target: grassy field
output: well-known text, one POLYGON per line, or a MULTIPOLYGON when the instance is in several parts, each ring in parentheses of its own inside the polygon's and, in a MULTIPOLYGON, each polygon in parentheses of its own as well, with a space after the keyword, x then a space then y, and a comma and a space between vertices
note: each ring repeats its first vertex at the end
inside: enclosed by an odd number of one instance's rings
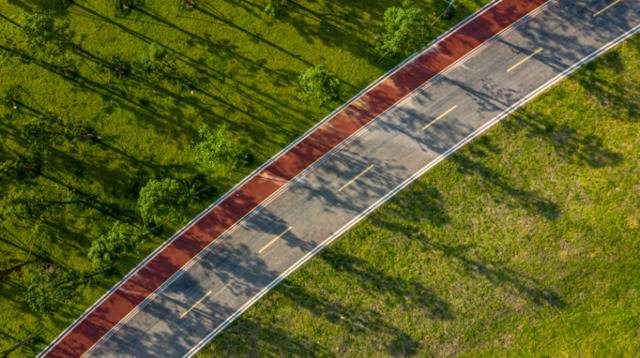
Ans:
POLYGON ((428 173, 272 291, 214 340, 199 356, 405 356, 473 356, 636 357, 640 355, 640 154, 640 37, 635 37, 551 90, 428 173))
MULTIPOLYGON (((182 7, 179 1, 136 1, 139 5, 127 15, 116 13, 116 1, 75 1, 69 7, 58 7, 56 2, 40 0, 11 0, 0 2, 0 91, 4 105, 0 107, 0 163, 36 156, 28 139, 30 123, 50 112, 60 117, 64 124, 87 125, 93 128, 100 140, 66 140, 38 149, 41 172, 35 176, 4 175, 0 180, 0 355, 33 356, 143 257, 220 194, 332 110, 341 100, 321 106, 302 102, 295 97, 298 72, 321 63, 341 80, 343 101, 383 73, 400 59, 381 61, 374 51, 384 9, 401 2, 388 0, 346 1, 292 1, 274 18, 264 14, 265 1, 198 0, 198 9, 190 11, 182 7), (194 187, 199 193, 175 220, 165 222, 161 233, 147 234, 138 249, 117 262, 116 267, 107 272, 93 269, 86 255, 92 241, 109 230, 116 220, 143 230, 135 200, 141 187, 151 178, 174 178, 194 187), (205 124, 215 128, 225 124, 233 136, 256 157, 249 165, 232 170, 206 167, 196 160, 189 149, 194 145, 198 129, 205 124), (31 45, 21 29, 30 13, 51 12, 58 23, 69 22, 73 45, 63 56, 52 57, 45 54, 42 46, 31 45), (176 74, 191 81, 189 89, 165 78, 151 78, 139 70, 139 63, 161 50, 174 60, 176 74), (27 303, 28 287, 41 278, 49 280, 48 290, 64 286, 64 296, 50 297, 48 313, 35 312, 27 303), (14 219, 8 203, 17 198, 29 204, 42 201, 48 206, 43 215, 14 219), (13 87, 20 104, 15 109, 3 99, 13 87), (127 76, 120 75, 122 62, 130 65, 127 76), (76 68, 70 74, 65 68, 76 68)), ((485 0, 460 0, 454 16, 446 20, 437 18, 447 5, 439 0, 417 0, 412 3, 425 9, 430 17, 432 38, 478 8, 485 0)))
MULTIPOLYGON (((389 355, 550 356, 640 356, 640 216, 640 63, 640 39, 636 37, 535 101, 429 173, 272 291, 209 345, 200 356, 266 355, 373 356, 389 355)), ((79 77, 62 77, 46 59, 26 64, 15 53, 30 50, 21 44, 19 27, 27 13, 48 7, 43 0, 13 0, 0 4, 0 91, 21 84, 22 117, 13 117, 11 110, 0 106, 0 159, 27 152, 21 132, 30 110, 59 112, 64 118, 93 124, 101 138, 100 143, 75 142, 49 148, 40 177, 22 181, 0 180, 2 197, 22 189, 65 200, 79 194, 96 196, 88 205, 57 205, 44 221, 16 223, 3 220, 0 229, 0 353, 32 357, 130 268, 183 223, 169 221, 161 234, 150 236, 111 272, 93 272, 86 257, 90 242, 107 230, 116 219, 140 226, 135 204, 139 188, 150 178, 170 177, 211 188, 183 212, 188 218, 334 108, 337 102, 320 107, 296 99, 296 75, 310 65, 323 64, 342 80, 344 100, 384 72, 394 61, 380 62, 373 50, 383 10, 398 1, 295 1, 275 19, 264 15, 262 1, 201 1, 199 11, 182 10, 176 1, 146 1, 141 9, 124 16, 115 16, 113 2, 80 1, 56 13, 56 19, 69 21, 82 50, 69 55, 77 62, 79 77), (189 151, 201 124, 225 125, 257 157, 251 165, 231 171, 210 169, 195 161, 189 151), (118 79, 108 69, 117 57, 136 62, 155 45, 175 55, 178 69, 196 80, 194 95, 175 84, 138 78, 118 79), (25 302, 25 289, 39 273, 65 270, 77 273, 72 290, 56 311, 46 314, 34 313, 25 302)), ((434 20, 434 37, 484 2, 460 1, 454 20, 434 20)), ((432 14, 442 12, 444 1, 414 1, 432 14)))

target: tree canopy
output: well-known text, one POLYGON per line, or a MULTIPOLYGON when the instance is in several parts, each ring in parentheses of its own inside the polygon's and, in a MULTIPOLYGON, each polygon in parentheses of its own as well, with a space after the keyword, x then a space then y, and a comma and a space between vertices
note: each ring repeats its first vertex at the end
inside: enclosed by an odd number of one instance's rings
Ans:
POLYGON ((170 219, 174 222, 177 216, 180 216, 179 207, 185 205, 187 201, 187 191, 184 185, 175 179, 167 178, 161 180, 153 179, 149 180, 145 186, 140 191, 138 202, 138 206, 142 219, 146 224, 157 223, 170 219))
POLYGON ((429 29, 428 17, 421 9, 413 7, 389 7, 384 14, 384 30, 381 41, 377 49, 382 57, 407 56, 423 47, 428 41, 428 27, 429 29))
POLYGON ((101 236, 92 242, 91 246, 88 252, 88 257, 95 268, 103 268, 110 267, 117 259, 137 245, 139 238, 135 233, 133 228, 126 224, 117 221, 112 227, 109 232, 101 236))
POLYGON ((298 96, 304 100, 314 100, 323 104, 329 101, 339 99, 340 83, 338 79, 323 66, 319 65, 319 66, 310 67, 300 74, 299 79, 299 91, 298 96))

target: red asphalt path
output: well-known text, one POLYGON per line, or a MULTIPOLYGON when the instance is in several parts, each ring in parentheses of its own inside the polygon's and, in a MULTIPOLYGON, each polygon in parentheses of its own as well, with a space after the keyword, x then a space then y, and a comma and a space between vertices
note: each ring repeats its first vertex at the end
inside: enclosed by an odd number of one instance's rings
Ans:
POLYGON ((48 357, 74 357, 81 356, 93 347, 97 342, 157 289, 209 245, 273 194, 332 150, 347 138, 453 64, 506 29, 510 27, 549 0, 501 0, 437 43, 437 51, 425 51, 357 98, 262 170, 247 181, 195 222, 161 250, 127 280, 87 313, 64 335, 58 338, 42 356, 48 357))

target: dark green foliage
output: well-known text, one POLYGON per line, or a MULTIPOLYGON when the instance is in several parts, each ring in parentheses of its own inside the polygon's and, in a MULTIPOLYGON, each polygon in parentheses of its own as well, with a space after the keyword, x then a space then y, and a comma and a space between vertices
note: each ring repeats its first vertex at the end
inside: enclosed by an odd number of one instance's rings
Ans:
POLYGON ((31 179, 40 175, 42 170, 42 160, 38 152, 28 156, 22 156, 17 159, 7 159, 1 162, 0 163, 0 180, 11 178, 15 178, 19 180, 31 179))
POLYGON ((340 92, 340 82, 334 75, 324 68, 325 67, 320 65, 306 69, 299 77, 299 90, 298 95, 301 99, 306 100, 317 101, 323 104, 329 101, 336 100, 339 98, 340 92))
POLYGON ((241 146, 234 136, 229 132, 226 126, 221 126, 215 130, 205 126, 199 128, 199 142, 191 149, 199 162, 212 168, 216 168, 220 166, 230 169, 239 164, 250 162, 251 158, 251 154, 241 146))
POLYGON ((112 227, 109 232, 101 236, 92 242, 87 256, 91 261, 93 266, 98 269, 112 266, 117 259, 136 247, 141 238, 136 234, 135 229, 128 225, 117 221, 112 227))
POLYGON ((179 221, 182 217, 180 208, 185 205, 188 200, 188 194, 187 190, 183 184, 175 179, 167 178, 161 180, 153 179, 149 180, 145 186, 140 191, 138 202, 138 209, 143 220, 146 224, 159 223, 171 220, 179 221))
POLYGON ((127 77, 131 74, 132 68, 130 63, 119 56, 114 56, 111 61, 109 66, 112 73, 117 79, 123 79, 127 77))
POLYGON ((33 13, 26 16, 22 29, 26 42, 30 47, 44 52, 49 55, 59 55, 65 51, 71 43, 72 33, 69 29, 69 22, 66 20, 58 20, 49 14, 37 13, 33 13))
POLYGON ((429 34, 428 30, 429 28, 428 17, 421 9, 412 7, 389 7, 384 14, 384 31, 380 42, 377 48, 378 53, 383 57, 407 56, 420 49, 428 43, 429 34))
POLYGON ((20 95, 22 90, 21 86, 13 86, 4 91, 4 92, 0 98, 0 102, 9 109, 15 110, 19 109, 20 99, 20 95))
POLYGON ((38 313, 50 313, 59 309, 75 290, 68 284, 76 278, 73 273, 59 267, 49 266, 38 271, 32 278, 30 283, 27 288, 25 297, 28 305, 32 310, 38 313))
POLYGON ((45 198, 43 192, 39 190, 31 190, 15 189, 8 192, 0 204, 2 204, 2 208, 0 212, 0 217, 8 218, 19 221, 26 220, 37 220, 47 213, 50 208, 50 205, 45 198))
POLYGON ((267 15, 274 17, 278 15, 283 9, 287 4, 287 0, 268 0, 264 10, 267 15))

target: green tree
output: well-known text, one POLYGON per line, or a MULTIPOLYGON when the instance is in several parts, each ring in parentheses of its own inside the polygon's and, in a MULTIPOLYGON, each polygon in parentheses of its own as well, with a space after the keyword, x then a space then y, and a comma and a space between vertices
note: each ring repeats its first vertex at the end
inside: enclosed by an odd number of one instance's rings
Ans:
POLYGON ((223 125, 214 130, 205 126, 200 127, 198 135, 199 140, 192 149, 195 156, 198 161, 213 169, 222 167, 229 168, 233 168, 241 158, 243 153, 243 149, 236 139, 232 135, 232 133, 228 131, 227 127, 223 125))
POLYGON ((74 291, 71 285, 76 276, 73 273, 58 267, 53 266, 49 266, 38 271, 32 278, 27 288, 25 297, 28 305, 32 310, 38 313, 47 313, 54 312, 62 306, 74 291))
POLYGON ((299 91, 298 96, 304 100, 312 100, 319 101, 322 105, 328 101, 339 99, 340 83, 335 76, 324 68, 325 67, 320 65, 306 69, 299 77, 299 91))
POLYGON ((384 14, 384 29, 381 42, 377 48, 377 50, 382 57, 407 56, 423 47, 428 41, 428 29, 429 27, 428 18, 421 9, 413 7, 389 7, 384 14))
POLYGON ((145 186, 140 191, 138 202, 138 209, 145 224, 159 223, 168 219, 172 221, 178 221, 183 219, 179 208, 187 203, 188 198, 187 191, 184 185, 176 180, 170 178, 166 178, 161 180, 153 179, 149 180, 145 186))
POLYGON ((109 231, 92 242, 88 253, 88 257, 95 268, 106 268, 112 266, 114 262, 125 254, 130 250, 136 247, 140 240, 140 238, 132 227, 124 223, 116 222, 109 231))

